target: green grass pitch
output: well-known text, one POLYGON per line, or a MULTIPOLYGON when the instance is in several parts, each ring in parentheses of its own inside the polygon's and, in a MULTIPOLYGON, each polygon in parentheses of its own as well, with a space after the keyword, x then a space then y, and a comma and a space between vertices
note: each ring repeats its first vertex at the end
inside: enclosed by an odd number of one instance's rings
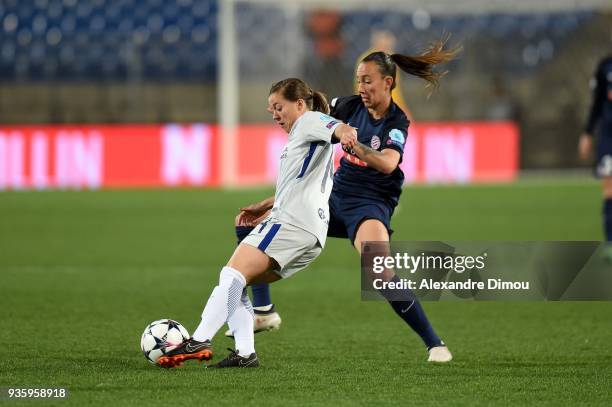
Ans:
MULTIPOLYGON (((454 362, 438 367, 426 363, 426 352, 416 335, 396 317, 386 303, 359 301, 359 259, 347 241, 332 239, 318 260, 308 269, 273 286, 273 297, 284 320, 281 331, 256 335, 256 344, 262 364, 261 369, 218 371, 206 370, 197 363, 187 363, 181 369, 165 370, 148 364, 139 350, 140 333, 149 322, 164 317, 180 320, 191 332, 197 324, 203 306, 235 244, 232 223, 238 207, 270 195, 271 190, 156 190, 146 191, 56 192, 0 192, 0 303, 2 356, 0 360, 0 387, 68 387, 70 398, 55 405, 263 405, 526 405, 610 405, 612 398, 612 303, 596 302, 548 303, 458 302, 424 303, 431 321, 454 353, 454 362)), ((395 240, 600 240, 600 188, 594 181, 566 182, 559 181, 498 186, 407 187, 394 220, 395 240)), ((215 341, 216 358, 227 355, 225 349, 233 344, 219 333, 215 341)), ((6 401, 6 406, 22 403, 6 401)))

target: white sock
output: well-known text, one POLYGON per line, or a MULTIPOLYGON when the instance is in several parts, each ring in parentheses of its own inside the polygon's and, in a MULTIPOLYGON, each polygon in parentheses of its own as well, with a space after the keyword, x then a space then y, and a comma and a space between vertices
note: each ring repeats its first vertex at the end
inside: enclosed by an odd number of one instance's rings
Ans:
POLYGON ((219 285, 215 287, 211 294, 203 311, 201 322, 193 334, 193 339, 200 341, 211 340, 218 331, 232 315, 241 303, 241 299, 242 293, 246 285, 246 280, 239 271, 229 267, 225 267, 220 271, 219 285))
POLYGON ((235 340, 235 348, 240 356, 247 357, 255 352, 254 343, 254 317, 252 305, 245 288, 242 293, 240 304, 232 315, 228 320, 228 324, 231 331, 233 332, 235 340))
POLYGON ((263 312, 267 312, 271 310, 273 306, 273 304, 268 304, 270 305, 261 306, 257 307, 253 307, 254 309, 255 310, 263 312))

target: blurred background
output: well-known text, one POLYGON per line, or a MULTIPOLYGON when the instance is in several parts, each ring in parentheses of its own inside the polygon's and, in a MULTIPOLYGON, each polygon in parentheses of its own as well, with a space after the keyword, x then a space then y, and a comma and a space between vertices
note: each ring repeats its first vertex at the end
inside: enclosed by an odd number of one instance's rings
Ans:
POLYGON ((608 1, 533 1, 438 0, 428 1, 300 0, 296 2, 185 0, 0 0, 0 165, 0 188, 71 186, 84 182, 87 187, 165 184, 145 174, 176 172, 174 183, 190 185, 234 185, 267 183, 274 179, 275 157, 283 136, 270 127, 257 127, 271 122, 264 105, 271 82, 296 75, 331 96, 352 94, 356 59, 367 50, 383 46, 401 53, 418 54, 433 40, 451 34, 449 45, 462 45, 461 57, 447 66, 449 73, 431 96, 421 80, 402 75, 401 93, 414 119, 414 168, 405 168, 409 181, 505 181, 514 179, 521 169, 559 169, 580 167, 575 148, 590 105, 589 81, 598 59, 612 51, 612 4, 608 1), (162 125, 150 137, 171 133, 161 147, 112 144, 109 138, 139 134, 135 129, 115 127, 113 132, 83 124, 162 125), (163 164, 168 153, 180 162, 175 170, 153 167, 132 178, 133 161, 114 171, 115 150, 163 164), (57 139, 57 127, 36 127, 48 125, 81 126, 81 132, 101 134, 98 144, 87 138, 71 144, 57 139), (70 181, 70 172, 95 172, 99 160, 98 176, 82 176, 90 181, 70 181), (251 152, 257 148, 269 156, 264 166, 253 161, 251 152), (203 123, 203 127, 167 127, 168 123, 203 123), (53 167, 61 159, 76 162, 68 169, 53 167), (439 163, 427 150, 436 150, 448 158, 439 163), (505 127, 473 127, 485 123, 504 123, 505 127), (504 160, 495 168, 483 161, 504 160), (153 157, 147 151, 161 148, 161 155, 153 157), (15 141, 15 125, 19 125, 20 142, 15 141), (38 129, 48 138, 34 140, 38 129), (191 155, 196 149, 206 156, 202 159, 191 155), (437 136, 437 142, 428 142, 429 132, 437 136))

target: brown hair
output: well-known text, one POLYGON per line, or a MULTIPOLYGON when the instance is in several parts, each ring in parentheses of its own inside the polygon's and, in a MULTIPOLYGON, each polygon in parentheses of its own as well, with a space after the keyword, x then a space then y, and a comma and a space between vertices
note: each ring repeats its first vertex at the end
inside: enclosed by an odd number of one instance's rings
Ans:
POLYGON ((329 114, 330 110, 329 105, 325 96, 322 92, 314 91, 303 80, 296 78, 288 78, 275 83, 271 86, 269 94, 280 93, 286 100, 294 102, 300 99, 304 100, 309 110, 323 112, 321 113, 329 114))
POLYGON ((409 74, 420 77, 428 82, 428 86, 438 87, 440 77, 448 73, 448 71, 434 71, 435 65, 451 61, 461 51, 461 47, 456 47, 449 49, 444 48, 450 37, 448 35, 430 44, 421 55, 415 56, 396 54, 390 54, 380 51, 371 53, 362 59, 361 62, 375 62, 383 76, 390 76, 394 79, 391 88, 394 89, 396 85, 396 67, 409 74))

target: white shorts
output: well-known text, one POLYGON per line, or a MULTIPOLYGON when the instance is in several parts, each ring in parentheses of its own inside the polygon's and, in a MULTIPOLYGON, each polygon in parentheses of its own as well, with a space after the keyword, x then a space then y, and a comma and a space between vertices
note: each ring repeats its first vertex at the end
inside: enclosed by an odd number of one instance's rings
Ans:
POLYGON ((598 158, 598 161, 596 169, 596 175, 601 178, 608 177, 612 176, 612 154, 606 154, 598 158))
POLYGON ((268 218, 253 229, 249 235, 241 242, 250 245, 259 249, 275 260, 280 265, 280 270, 273 270, 283 278, 287 278, 306 267, 321 253, 322 249, 316 236, 302 229, 286 223, 282 223, 272 218, 268 218))

